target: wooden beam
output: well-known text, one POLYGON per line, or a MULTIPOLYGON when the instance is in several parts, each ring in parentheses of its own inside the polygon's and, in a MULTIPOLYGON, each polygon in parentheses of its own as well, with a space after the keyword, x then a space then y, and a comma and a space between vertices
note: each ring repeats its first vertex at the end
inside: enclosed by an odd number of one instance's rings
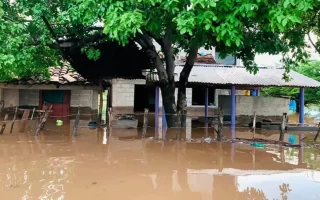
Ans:
POLYGON ((69 75, 70 74, 66 74, 61 77, 65 78, 68 82, 76 82, 77 80, 69 75))

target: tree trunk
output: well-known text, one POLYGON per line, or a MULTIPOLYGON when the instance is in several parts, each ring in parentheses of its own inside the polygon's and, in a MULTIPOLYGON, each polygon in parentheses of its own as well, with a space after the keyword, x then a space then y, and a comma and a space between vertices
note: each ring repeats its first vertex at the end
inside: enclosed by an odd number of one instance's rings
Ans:
POLYGON ((165 58, 166 68, 165 68, 168 79, 167 80, 167 84, 162 87, 161 87, 163 103, 164 108, 165 108, 167 124, 168 127, 176 127, 178 126, 176 116, 177 111, 175 97, 175 85, 174 72, 175 68, 173 52, 172 45, 171 30, 167 29, 165 33, 164 37, 160 43, 162 49, 165 56, 165 58))
POLYGON ((157 69, 157 71, 159 78, 159 84, 161 91, 163 104, 166 115, 167 127, 175 127, 176 125, 175 115, 177 111, 175 101, 175 91, 174 72, 174 68, 172 47, 172 43, 170 37, 170 32, 167 32, 165 38, 161 41, 160 41, 162 48, 164 51, 167 67, 165 68, 154 46, 150 37, 144 34, 138 35, 135 41, 140 44, 142 48, 146 51, 151 61, 153 66, 157 69))
POLYGON ((170 129, 170 127, 175 127, 177 126, 176 122, 177 122, 175 115, 177 111, 175 101, 175 87, 171 85, 172 86, 169 85, 160 87, 161 89, 162 96, 162 100, 166 116, 167 125, 170 129))
POLYGON ((197 56, 198 48, 194 46, 192 46, 189 51, 189 53, 187 57, 186 62, 183 69, 180 74, 178 90, 178 94, 177 109, 181 114, 181 127, 186 127, 187 109, 187 102, 186 91, 186 87, 190 73, 193 67, 195 60, 197 56))

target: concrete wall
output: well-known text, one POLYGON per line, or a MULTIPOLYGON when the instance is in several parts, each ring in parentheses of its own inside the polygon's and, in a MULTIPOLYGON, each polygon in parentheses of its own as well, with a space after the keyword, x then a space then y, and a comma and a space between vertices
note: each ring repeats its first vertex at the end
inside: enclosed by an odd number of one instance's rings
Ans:
POLYGON ((32 90, 20 89, 19 92, 19 106, 38 106, 39 104, 39 90, 32 90))
MULTIPOLYGON (((134 103, 135 85, 145 85, 146 81, 142 79, 129 80, 121 79, 112 79, 112 108, 114 113, 134 113, 134 103)), ((192 106, 192 88, 186 88, 187 101, 188 111, 188 115, 193 116, 204 116, 204 106, 192 106)), ((229 95, 231 90, 224 90, 216 89, 216 94, 215 101, 217 106, 218 99, 218 95, 224 94, 229 95)), ((160 115, 162 108, 162 95, 160 89, 159 95, 159 99, 160 115)), ((209 106, 209 115, 213 115, 217 109, 213 106, 209 106)), ((175 94, 175 100, 178 96, 178 90, 176 87, 175 94)), ((238 92, 236 93, 242 94, 242 91, 238 92)))
MULTIPOLYGON (((142 79, 129 80, 121 79, 112 79, 112 108, 114 113, 134 113, 134 105, 135 85, 145 85, 146 81, 142 79)), ((192 88, 187 88, 186 93, 187 97, 188 115, 193 116, 204 116, 204 106, 192 106, 192 88)), ((215 106, 209 106, 209 115, 212 115, 216 113, 218 104, 219 104, 219 100, 218 95, 230 95, 230 89, 215 89, 215 106)), ((159 99, 160 115, 162 108, 162 96, 160 90, 159 95, 159 99)), ((243 95, 244 91, 238 89, 236 92, 237 95, 243 95)), ((176 87, 175 94, 175 99, 177 99, 178 94, 178 90, 176 87)))
MULTIPOLYGON (((5 102, 5 107, 18 106, 39 106, 39 90, 23 89, 3 89, 0 92, 2 94, 2 98, 5 102)), ((90 90, 71 90, 71 113, 76 112, 78 107, 82 107, 83 112, 90 112, 93 110, 97 110, 98 108, 98 91, 90 90)))
POLYGON ((98 92, 93 90, 71 90, 71 113, 76 113, 79 106, 81 108, 81 112, 84 113, 90 113, 94 110, 97 110, 98 108, 98 92))
POLYGON ((15 89, 3 89, 3 99, 5 103, 5 107, 18 106, 19 106, 19 90, 15 89))
MULTIPOLYGON (((262 116, 282 116, 284 112, 285 113, 289 113, 289 99, 281 98, 268 97, 254 96, 243 96, 240 95, 236 96, 236 115, 238 116, 243 115, 248 116, 252 116, 255 111, 257 115, 262 116)), ((219 98, 220 105, 223 109, 226 115, 230 115, 231 111, 231 96, 227 95, 220 95, 219 98)))
POLYGON ((134 97, 135 85, 145 85, 146 81, 143 79, 128 80, 122 79, 113 79, 112 82, 112 104, 113 112, 116 113, 133 113, 134 109, 134 97))

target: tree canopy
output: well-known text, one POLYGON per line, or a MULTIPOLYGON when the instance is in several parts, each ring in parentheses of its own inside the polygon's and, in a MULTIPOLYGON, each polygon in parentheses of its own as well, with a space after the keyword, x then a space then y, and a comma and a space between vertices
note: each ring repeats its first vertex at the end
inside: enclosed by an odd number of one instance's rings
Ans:
MULTIPOLYGON (((262 93, 260 93, 264 96, 271 96, 275 97, 288 96, 292 97, 290 98, 299 102, 299 88, 289 88, 275 87, 271 87, 269 88, 263 88, 262 93)), ((318 61, 314 61, 312 62, 306 63, 294 68, 294 70, 302 74, 315 80, 320 81, 320 62, 318 61)), ((305 91, 305 103, 306 105, 311 104, 320 104, 320 88, 306 88, 305 91)))
POLYGON ((314 12, 313 6, 319 4, 316 0, 280 0, 276 1, 258 0, 101 0, 17 0, 13 1, 4 0, 1 5, 2 9, 0 21, 0 39, 2 46, 0 50, 0 79, 4 80, 14 77, 20 77, 40 71, 51 65, 56 65, 64 59, 69 61, 73 65, 77 65, 76 59, 71 52, 75 49, 82 49, 82 53, 87 55, 92 61, 99 61, 102 56, 99 50, 100 44, 110 40, 124 46, 134 41, 150 59, 152 68, 156 68, 158 73, 164 106, 167 113, 171 115, 179 111, 186 114, 186 101, 185 88, 199 48, 204 47, 208 48, 219 47, 220 55, 232 54, 241 59, 248 70, 255 73, 258 69, 254 61, 255 53, 284 54, 284 61, 289 64, 296 60, 303 60, 306 55, 302 48, 305 44, 301 29, 301 25, 306 13, 314 12), (183 50, 188 53, 185 65, 180 75, 179 85, 178 102, 175 102, 174 55, 179 50, 183 50), (164 64, 156 48, 155 43, 159 44, 164 55, 164 64))

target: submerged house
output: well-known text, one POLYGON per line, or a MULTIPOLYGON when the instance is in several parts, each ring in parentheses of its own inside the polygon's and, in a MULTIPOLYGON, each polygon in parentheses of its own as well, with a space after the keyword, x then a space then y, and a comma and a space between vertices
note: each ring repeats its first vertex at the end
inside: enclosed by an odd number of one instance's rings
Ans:
POLYGON ((52 116, 68 116, 69 114, 77 112, 79 106, 82 113, 91 113, 98 110, 98 102, 99 84, 95 83, 84 78, 74 70, 68 66, 61 67, 49 67, 49 77, 40 76, 36 76, 25 79, 19 79, 4 83, 0 83, 0 96, 4 103, 4 108, 14 107, 18 106, 24 108, 34 108, 41 109, 44 102, 53 104, 53 111, 52 116))

